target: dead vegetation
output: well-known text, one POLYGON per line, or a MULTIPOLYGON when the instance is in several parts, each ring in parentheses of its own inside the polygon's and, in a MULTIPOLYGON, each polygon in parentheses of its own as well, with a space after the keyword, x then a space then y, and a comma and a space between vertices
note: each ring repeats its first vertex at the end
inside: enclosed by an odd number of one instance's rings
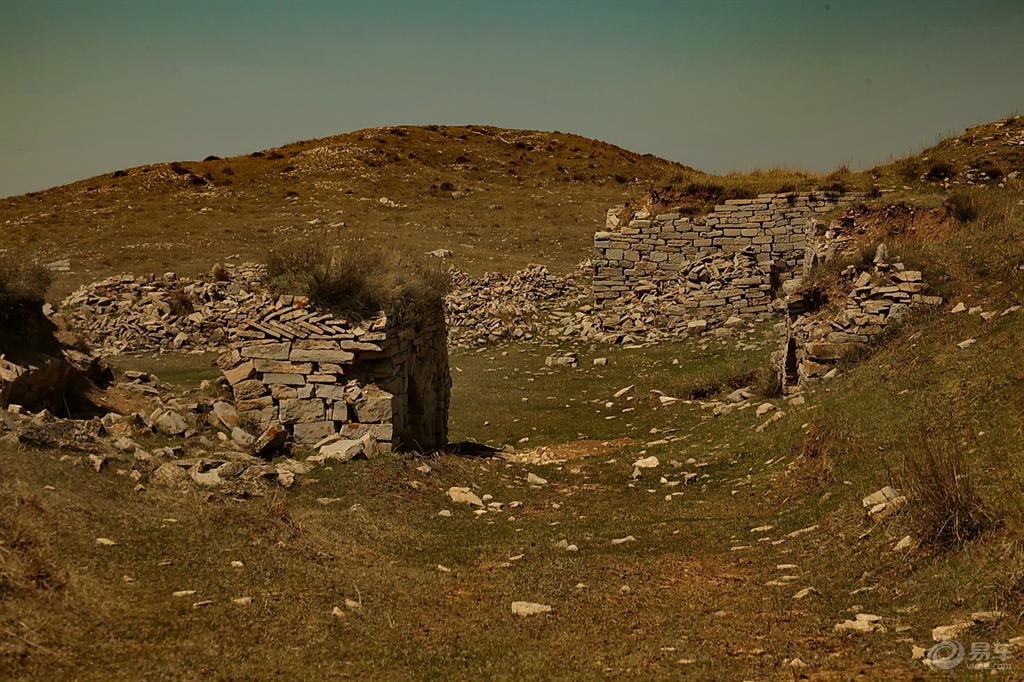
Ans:
POLYGON ((993 519, 974 486, 969 461, 953 440, 922 435, 919 441, 906 449, 902 466, 902 481, 909 498, 920 536, 942 549, 957 549, 971 541, 992 524, 993 519))
POLYGON ((358 322, 381 313, 413 323, 441 314, 450 285, 449 274, 436 262, 395 247, 365 244, 331 247, 322 242, 294 243, 271 253, 267 265, 272 286, 280 291, 308 295, 312 304, 358 322))

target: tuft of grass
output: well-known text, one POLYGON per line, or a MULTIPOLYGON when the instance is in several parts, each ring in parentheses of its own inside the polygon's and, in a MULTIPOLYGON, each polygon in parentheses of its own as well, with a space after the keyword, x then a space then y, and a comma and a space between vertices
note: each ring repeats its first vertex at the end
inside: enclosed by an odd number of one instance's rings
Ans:
POLYGON ((214 282, 224 282, 230 280, 230 274, 225 266, 221 263, 217 263, 212 267, 210 275, 214 282))
POLYGON ((938 181, 954 177, 956 173, 955 167, 947 161, 937 159, 930 162, 925 173, 925 179, 932 181, 938 181))
POLYGON ((67 574, 57 563, 48 539, 49 531, 45 508, 35 494, 5 484, 0 491, 0 598, 26 590, 53 590, 61 588, 67 582, 67 574))
POLYGON ((356 245, 336 249, 320 242, 294 244, 271 254, 267 261, 268 273, 276 289, 307 295, 314 304, 342 316, 356 320, 366 319, 381 313, 414 324, 438 314, 443 310, 444 298, 450 287, 449 274, 438 265, 402 249, 377 245, 356 245))
POLYGON ((183 317, 194 312, 194 297, 191 293, 187 292, 183 286, 179 285, 172 290, 168 298, 168 302, 171 310, 171 314, 178 317, 183 317))
POLYGON ((967 458, 952 439, 939 444, 924 434, 917 445, 906 450, 902 467, 902 482, 910 500, 910 509, 915 518, 923 541, 945 550, 957 549, 970 541, 991 525, 992 519, 982 499, 975 491, 967 458))

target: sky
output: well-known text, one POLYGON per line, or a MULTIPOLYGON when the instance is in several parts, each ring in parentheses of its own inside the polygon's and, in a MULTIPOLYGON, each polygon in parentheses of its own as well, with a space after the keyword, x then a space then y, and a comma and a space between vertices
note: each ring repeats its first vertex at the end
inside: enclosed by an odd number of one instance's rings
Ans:
POLYGON ((0 197, 21 194, 141 164, 233 155, 374 126, 473 124, 576 133, 715 173, 784 167, 825 172, 843 164, 859 170, 914 151, 965 128, 1024 112, 1024 0, 745 0, 739 1, 403 0, 321 1, 217 0, 133 1, 0 0, 0 197))

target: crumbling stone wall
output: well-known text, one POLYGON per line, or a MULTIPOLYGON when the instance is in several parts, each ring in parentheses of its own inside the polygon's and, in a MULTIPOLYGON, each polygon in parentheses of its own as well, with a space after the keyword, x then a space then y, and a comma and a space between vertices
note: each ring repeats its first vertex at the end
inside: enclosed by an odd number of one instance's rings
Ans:
POLYGON ((687 218, 675 213, 652 215, 647 211, 633 212, 620 206, 607 211, 606 230, 595 234, 593 283, 596 309, 604 313, 606 327, 614 327, 617 319, 639 300, 653 308, 662 328, 679 329, 696 320, 721 321, 731 315, 766 313, 771 310, 771 302, 781 284, 799 274, 804 261, 808 227, 814 224, 813 216, 831 211, 836 205, 864 197, 861 193, 762 194, 756 199, 730 200, 705 216, 687 218))
POLYGON ((283 296, 264 308, 253 309, 250 316, 228 332, 230 349, 217 360, 231 388, 241 417, 265 424, 280 422, 288 428, 297 443, 314 443, 337 433, 346 439, 357 439, 370 432, 384 450, 391 448, 430 450, 446 446, 451 382, 448 363, 445 324, 441 313, 416 325, 401 325, 383 315, 360 326, 311 309, 306 297, 283 296))
POLYGON ((942 297, 929 295, 921 272, 907 269, 902 262, 893 262, 884 243, 878 247, 872 268, 865 271, 851 264, 839 275, 840 282, 849 293, 835 302, 829 301, 827 294, 813 285, 794 289, 786 299, 788 316, 782 326, 782 343, 773 356, 773 364, 782 380, 785 392, 795 392, 813 380, 834 375, 840 360, 868 344, 889 325, 903 317, 914 306, 941 306, 942 297))

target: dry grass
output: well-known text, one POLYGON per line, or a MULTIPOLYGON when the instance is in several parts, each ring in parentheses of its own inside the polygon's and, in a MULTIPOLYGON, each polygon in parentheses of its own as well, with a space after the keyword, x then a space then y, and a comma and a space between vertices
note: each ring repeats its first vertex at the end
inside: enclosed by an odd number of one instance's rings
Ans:
POLYGON ((910 509, 916 518, 919 531, 924 541, 943 549, 956 549, 975 538, 993 522, 990 514, 974 487, 971 475, 969 461, 956 445, 956 441, 946 438, 941 441, 924 435, 915 447, 910 447, 906 450, 902 467, 902 484, 910 500, 910 509))
POLYGON ((296 243, 273 253, 268 257, 268 273, 275 287, 283 291, 305 294, 316 305, 357 321, 372 317, 381 312, 413 324, 439 314, 450 285, 449 276, 437 263, 395 247, 361 244, 345 247, 329 247, 320 242, 296 243))
POLYGON ((6 482, 0 490, 0 598, 6 598, 23 591, 57 589, 64 585, 67 579, 66 571, 60 566, 48 538, 52 529, 52 519, 48 518, 46 509, 37 496, 6 482))
POLYGON ((194 312, 195 297, 190 293, 186 291, 185 287, 179 284, 172 291, 168 297, 168 302, 172 315, 179 317, 184 317, 194 312))
POLYGON ((23 262, 8 255, 0 255, 0 316, 4 316, 24 305, 42 305, 45 299, 46 292, 53 279, 51 272, 42 266, 23 262))

